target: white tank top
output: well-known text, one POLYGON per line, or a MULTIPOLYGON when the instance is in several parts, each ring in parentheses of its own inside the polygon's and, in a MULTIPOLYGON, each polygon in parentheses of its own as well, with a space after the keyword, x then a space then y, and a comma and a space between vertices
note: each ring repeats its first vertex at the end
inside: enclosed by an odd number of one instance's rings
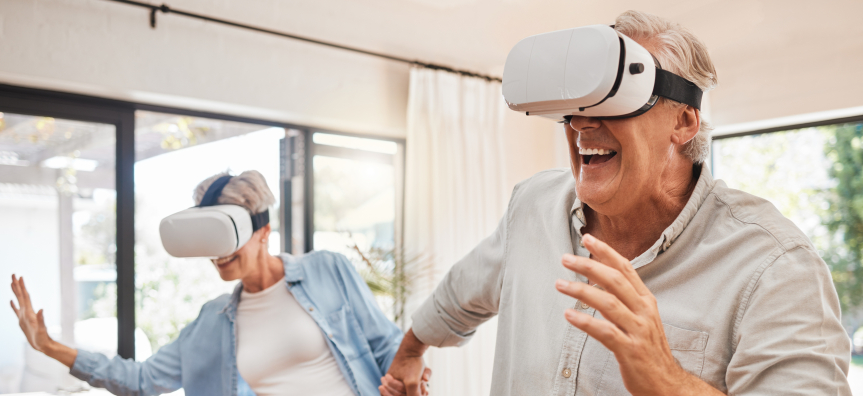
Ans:
POLYGON ((283 278, 271 287, 256 293, 242 292, 237 311, 237 365, 240 374, 258 396, 281 395, 353 396, 353 392, 340 371, 321 330, 310 316, 289 291, 283 278))

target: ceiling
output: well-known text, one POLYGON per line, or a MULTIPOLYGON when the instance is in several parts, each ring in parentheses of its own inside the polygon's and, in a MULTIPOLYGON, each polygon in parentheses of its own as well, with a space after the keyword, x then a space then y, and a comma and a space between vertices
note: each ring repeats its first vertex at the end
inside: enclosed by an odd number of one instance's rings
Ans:
POLYGON ((665 17, 689 28, 707 44, 719 73, 720 87, 710 96, 715 123, 726 124, 862 105, 863 76, 859 75, 859 65, 863 64, 863 1, 837 0, 822 1, 780 0, 645 0, 333 0, 323 1, 249 0, 241 2, 226 0, 167 0, 170 6, 352 46, 501 76, 503 63, 510 48, 520 39, 533 34, 589 24, 612 23, 616 15, 628 9, 637 9, 665 17))

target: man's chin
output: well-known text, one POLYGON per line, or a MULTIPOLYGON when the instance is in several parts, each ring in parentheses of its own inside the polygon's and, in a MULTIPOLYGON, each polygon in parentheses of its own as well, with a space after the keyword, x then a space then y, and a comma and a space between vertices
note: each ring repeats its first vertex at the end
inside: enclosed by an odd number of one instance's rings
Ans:
POLYGON ((608 182, 586 181, 579 180, 576 184, 576 195, 579 200, 592 208, 596 209, 605 203, 611 201, 615 194, 610 187, 608 182))

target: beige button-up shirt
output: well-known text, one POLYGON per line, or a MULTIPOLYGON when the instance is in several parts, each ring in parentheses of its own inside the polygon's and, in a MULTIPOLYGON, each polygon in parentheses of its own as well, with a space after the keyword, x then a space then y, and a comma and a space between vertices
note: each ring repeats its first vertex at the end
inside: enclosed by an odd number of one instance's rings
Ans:
MULTIPOLYGON (((840 305, 828 270, 805 235, 767 201, 727 187, 722 181, 715 181, 705 169, 684 209, 651 248, 631 262, 656 299, 672 353, 684 369, 729 395, 851 395, 846 378, 850 359, 850 340, 840 323, 840 305)), ((439 347, 460 345, 468 341, 478 326, 494 315, 499 315, 491 395, 627 395, 615 356, 606 348, 564 320, 564 310, 571 307, 599 318, 600 314, 590 306, 555 291, 555 279, 587 281, 560 265, 561 254, 572 253, 589 258, 589 253, 581 244, 580 231, 584 224, 582 205, 575 195, 574 180, 568 168, 541 172, 515 187, 507 212, 496 231, 456 264, 413 317, 413 332, 422 342, 439 347)))

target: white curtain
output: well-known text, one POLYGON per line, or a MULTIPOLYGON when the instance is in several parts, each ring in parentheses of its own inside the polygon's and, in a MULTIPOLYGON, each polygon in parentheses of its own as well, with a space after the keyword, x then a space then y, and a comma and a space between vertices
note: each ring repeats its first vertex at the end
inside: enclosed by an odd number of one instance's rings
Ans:
MULTIPOLYGON (((408 309, 409 315, 427 297, 453 264, 493 231, 505 211, 509 195, 506 189, 506 172, 504 156, 503 113, 507 110, 501 94, 500 83, 439 71, 417 68, 411 71, 407 123, 404 245, 408 256, 421 255, 427 259, 423 275, 415 284, 408 309)), ((489 395, 496 331, 496 318, 481 326, 473 339, 461 348, 431 348, 425 359, 433 371, 431 392, 436 395, 457 396, 489 395)))

